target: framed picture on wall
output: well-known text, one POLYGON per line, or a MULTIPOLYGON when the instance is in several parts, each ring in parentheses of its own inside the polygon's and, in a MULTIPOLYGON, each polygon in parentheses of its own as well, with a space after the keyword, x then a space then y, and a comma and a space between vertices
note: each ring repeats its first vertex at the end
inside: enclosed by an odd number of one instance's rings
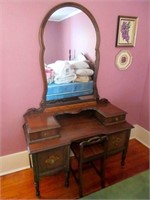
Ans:
POLYGON ((130 52, 126 50, 121 50, 116 56, 116 60, 115 61, 116 65, 119 70, 125 70, 131 65, 132 61, 132 56, 130 52))
POLYGON ((138 17, 121 16, 118 16, 117 34, 116 41, 116 47, 133 47, 135 46, 137 30, 138 22, 138 17))

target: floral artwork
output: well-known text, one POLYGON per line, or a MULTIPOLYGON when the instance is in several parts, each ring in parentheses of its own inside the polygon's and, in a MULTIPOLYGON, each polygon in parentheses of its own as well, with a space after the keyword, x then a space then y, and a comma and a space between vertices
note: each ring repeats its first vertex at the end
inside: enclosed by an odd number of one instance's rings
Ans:
POLYGON ((126 40, 124 41, 129 42, 129 37, 130 39, 129 32, 130 26, 130 22, 125 22, 125 21, 122 23, 121 30, 123 40, 126 40))
POLYGON ((138 18, 136 17, 127 17, 119 16, 118 19, 117 36, 116 40, 116 44, 117 48, 119 46, 133 46, 131 47, 135 46, 136 35, 137 29, 137 22, 138 18))

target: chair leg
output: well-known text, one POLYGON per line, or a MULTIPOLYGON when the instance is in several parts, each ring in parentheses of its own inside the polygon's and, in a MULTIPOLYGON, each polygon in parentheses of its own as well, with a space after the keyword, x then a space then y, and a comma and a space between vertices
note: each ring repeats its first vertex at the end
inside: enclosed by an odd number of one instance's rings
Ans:
POLYGON ((82 164, 83 163, 79 162, 79 196, 82 197, 83 197, 83 182, 82 169, 82 164))
POLYGON ((105 160, 103 157, 101 160, 101 176, 102 188, 105 188, 105 164, 106 166, 105 160))

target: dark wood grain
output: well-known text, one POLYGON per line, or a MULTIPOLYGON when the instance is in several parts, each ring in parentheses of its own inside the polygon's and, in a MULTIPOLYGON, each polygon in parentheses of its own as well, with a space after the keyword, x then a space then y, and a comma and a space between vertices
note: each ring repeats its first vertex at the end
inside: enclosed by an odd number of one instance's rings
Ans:
MULTIPOLYGON (((77 114, 65 114, 56 116, 57 121, 60 125, 60 133, 61 137, 53 139, 49 139, 41 141, 34 143, 30 143, 29 145, 30 153, 34 153, 43 150, 49 149, 60 146, 66 144, 70 144, 72 141, 80 139, 87 137, 94 136, 100 134, 110 134, 122 131, 130 130, 132 127, 129 123, 125 122, 126 123, 115 124, 107 127, 101 124, 99 120, 97 120, 97 118, 93 116, 91 116, 91 112, 87 111, 83 111, 77 114)), ((31 122, 33 121, 34 123, 34 117, 33 117, 31 122)), ((46 113, 42 113, 43 116, 46 113)), ((45 115, 48 116, 48 114, 45 115)))
POLYGON ((39 183, 42 176, 57 173, 63 170, 66 176, 65 185, 68 185, 69 165, 69 160, 70 155, 69 150, 70 144, 75 141, 81 141, 88 138, 104 134, 108 136, 108 151, 107 156, 111 156, 122 151, 121 162, 122 167, 125 163, 126 155, 130 134, 130 130, 134 127, 125 121, 125 117, 126 113, 110 103, 105 103, 102 101, 96 102, 92 101, 87 103, 80 103, 57 106, 52 107, 45 111, 41 112, 35 112, 29 109, 29 112, 24 115, 25 119, 24 130, 26 138, 28 150, 32 158, 33 164, 34 178, 34 182, 37 196, 40 196, 40 192, 41 188, 39 183), (62 158, 64 154, 61 154, 61 148, 66 146, 68 150, 67 157, 62 158), (56 137, 58 131, 61 137, 56 137), (40 168, 41 164, 44 168, 44 175, 42 168, 40 168), (103 112, 101 114, 101 107, 103 108, 103 112), (106 113, 107 118, 102 114, 106 113), (42 159, 40 155, 44 155, 42 159))
MULTIPOLYGON (((121 155, 120 153, 116 155, 112 156, 107 159, 106 176, 106 187, 116 183, 127 178, 137 174, 149 168, 149 149, 133 138, 129 143, 128 153, 127 151, 126 165, 123 167, 120 165, 121 155)), ((35 196, 35 192, 32 169, 25 170, 1 177, 1 199, 39 199, 35 196)), ((43 177, 40 182, 40 187, 42 199, 73 199, 78 198, 78 187, 71 173, 70 176, 70 185, 68 188, 64 187, 64 173, 62 172, 52 176, 43 177)), ((85 182, 84 190, 84 194, 88 194, 95 191, 101 189, 100 179, 92 168, 90 169, 88 168, 85 172, 84 176, 85 182)), ((73 158, 74 166, 76 168, 76 163, 73 158)))

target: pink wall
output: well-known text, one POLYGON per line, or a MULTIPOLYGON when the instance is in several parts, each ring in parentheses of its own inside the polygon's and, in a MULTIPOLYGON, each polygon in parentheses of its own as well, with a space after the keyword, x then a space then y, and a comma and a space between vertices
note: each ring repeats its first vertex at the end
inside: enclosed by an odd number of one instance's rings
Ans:
POLYGON ((81 52, 87 56, 88 56, 93 60, 95 60, 95 49, 96 39, 95 30, 91 21, 85 14, 86 13, 79 13, 79 14, 72 17, 67 20, 63 21, 62 23, 64 31, 63 30, 64 35, 63 39, 64 45, 63 44, 65 55, 64 53, 64 58, 67 58, 69 49, 71 49, 72 57, 72 59, 80 53, 82 53, 81 52))
MULTIPOLYGON (((148 99, 149 95, 148 84, 148 14, 148 1, 131 1, 93 0, 78 0, 77 2, 82 4, 94 14, 100 29, 101 38, 100 53, 101 57, 100 62, 100 66, 97 84, 98 84, 98 89, 101 97, 106 97, 112 102, 128 112, 127 119, 131 124, 138 124, 144 127, 145 129, 150 130, 148 122, 148 99), (139 23, 137 35, 136 46, 133 48, 116 48, 115 44, 117 21, 118 15, 135 16, 139 16, 139 23), (133 61, 131 66, 125 71, 119 71, 115 66, 115 55, 122 49, 126 49, 130 50, 133 56, 133 61)), ((42 96, 43 85, 39 62, 39 54, 38 31, 43 18, 50 9, 57 4, 65 1, 61 0, 49 0, 45 1, 41 0, 32 0, 28 1, 24 0, 21 1, 17 0, 2 0, 0 5, 2 9, 1 16, 2 21, 1 24, 0 38, 1 44, 1 62, 0 69, 1 75, 0 94, 1 92, 0 107, 1 155, 5 155, 21 151, 26 150, 26 146, 22 128, 23 122, 23 115, 28 108, 34 107, 38 107, 42 96)))
POLYGON ((45 47, 44 60, 46 64, 52 63, 56 61, 57 60, 62 59, 61 54, 62 54, 61 47, 62 46, 61 43, 61 35, 60 37, 61 30, 61 26, 60 28, 59 23, 55 22, 48 21, 45 27, 44 36, 44 43, 45 47))

